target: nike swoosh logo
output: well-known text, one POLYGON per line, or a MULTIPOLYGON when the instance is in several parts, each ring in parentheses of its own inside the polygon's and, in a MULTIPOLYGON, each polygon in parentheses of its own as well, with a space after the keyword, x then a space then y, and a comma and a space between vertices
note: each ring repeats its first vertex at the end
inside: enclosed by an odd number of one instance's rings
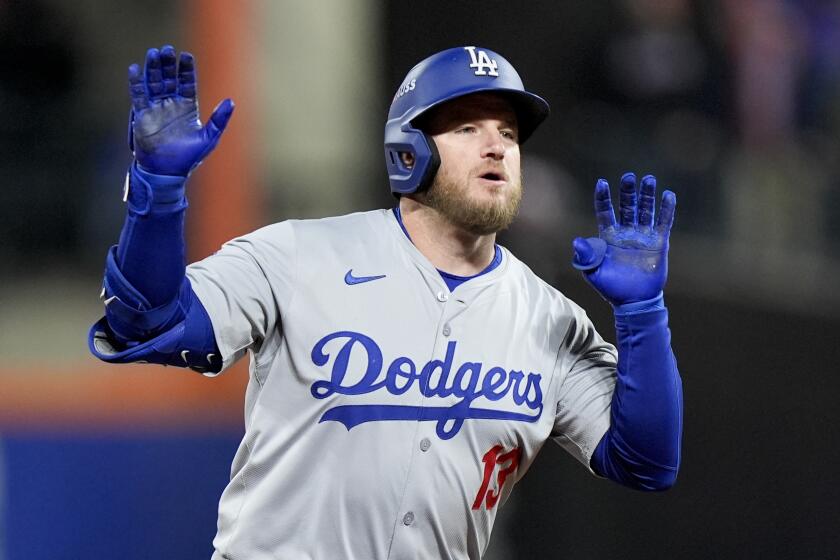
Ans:
POLYGON ((354 276, 352 273, 352 268, 345 274, 344 280, 347 285, 354 285, 372 281, 380 279, 385 277, 387 275, 367 276, 354 276))

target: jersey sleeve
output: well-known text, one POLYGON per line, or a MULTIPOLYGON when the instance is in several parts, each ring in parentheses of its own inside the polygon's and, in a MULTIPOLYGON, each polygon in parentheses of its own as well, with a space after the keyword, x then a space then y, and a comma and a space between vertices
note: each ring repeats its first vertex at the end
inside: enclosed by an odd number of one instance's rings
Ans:
POLYGON ((600 336, 583 310, 572 303, 572 319, 560 349, 557 365, 560 382, 556 394, 556 415, 551 437, 562 447, 591 471, 590 462, 591 456, 610 425, 610 407, 616 381, 617 353, 615 347, 600 336))
POLYGON ((250 350, 257 354, 264 351, 267 343, 280 328, 282 313, 293 294, 297 252, 293 225, 288 221, 271 225, 228 242, 216 253, 187 267, 187 275, 197 296, 209 315, 217 344, 223 360, 222 371, 228 367, 250 350))

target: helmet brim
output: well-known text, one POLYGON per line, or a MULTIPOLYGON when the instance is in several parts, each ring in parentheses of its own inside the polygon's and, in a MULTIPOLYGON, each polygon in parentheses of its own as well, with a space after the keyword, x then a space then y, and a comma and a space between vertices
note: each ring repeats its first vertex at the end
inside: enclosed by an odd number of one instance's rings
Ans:
POLYGON ((413 125, 417 120, 426 118, 438 108, 454 100, 480 93, 490 93, 500 95, 510 103, 517 117, 519 144, 523 144, 533 133, 536 129, 550 114, 549 104, 541 97, 530 92, 513 89, 508 89, 493 87, 474 88, 461 92, 454 92, 449 95, 426 107, 419 114, 408 119, 413 125))

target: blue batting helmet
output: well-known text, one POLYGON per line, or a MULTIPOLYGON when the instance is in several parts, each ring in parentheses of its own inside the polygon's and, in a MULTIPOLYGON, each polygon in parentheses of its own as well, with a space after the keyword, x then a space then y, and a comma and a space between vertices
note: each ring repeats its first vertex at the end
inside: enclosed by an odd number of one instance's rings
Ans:
POLYGON ((414 126, 413 121, 434 107, 459 97, 479 92, 497 92, 507 97, 517 115, 520 144, 524 142, 548 115, 550 107, 544 99, 525 90, 521 78, 511 64, 500 55, 488 49, 469 46, 449 49, 430 56, 411 69, 394 96, 385 127, 384 148, 391 190, 394 194, 408 194, 429 187, 441 163, 433 139, 414 126), (414 163, 409 169, 399 155, 406 152, 414 155, 414 163))

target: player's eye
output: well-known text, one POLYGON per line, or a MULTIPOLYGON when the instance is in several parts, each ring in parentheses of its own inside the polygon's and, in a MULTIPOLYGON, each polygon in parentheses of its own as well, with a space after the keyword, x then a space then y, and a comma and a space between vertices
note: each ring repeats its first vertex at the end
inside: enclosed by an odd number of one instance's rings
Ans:
POLYGON ((517 141, 518 139, 517 133, 514 130, 510 129, 502 129, 501 131, 500 129, 500 134, 505 138, 513 141, 517 141))
POLYGON ((475 126, 471 125, 465 125, 456 129, 456 133, 467 134, 471 134, 475 132, 477 130, 475 126))

